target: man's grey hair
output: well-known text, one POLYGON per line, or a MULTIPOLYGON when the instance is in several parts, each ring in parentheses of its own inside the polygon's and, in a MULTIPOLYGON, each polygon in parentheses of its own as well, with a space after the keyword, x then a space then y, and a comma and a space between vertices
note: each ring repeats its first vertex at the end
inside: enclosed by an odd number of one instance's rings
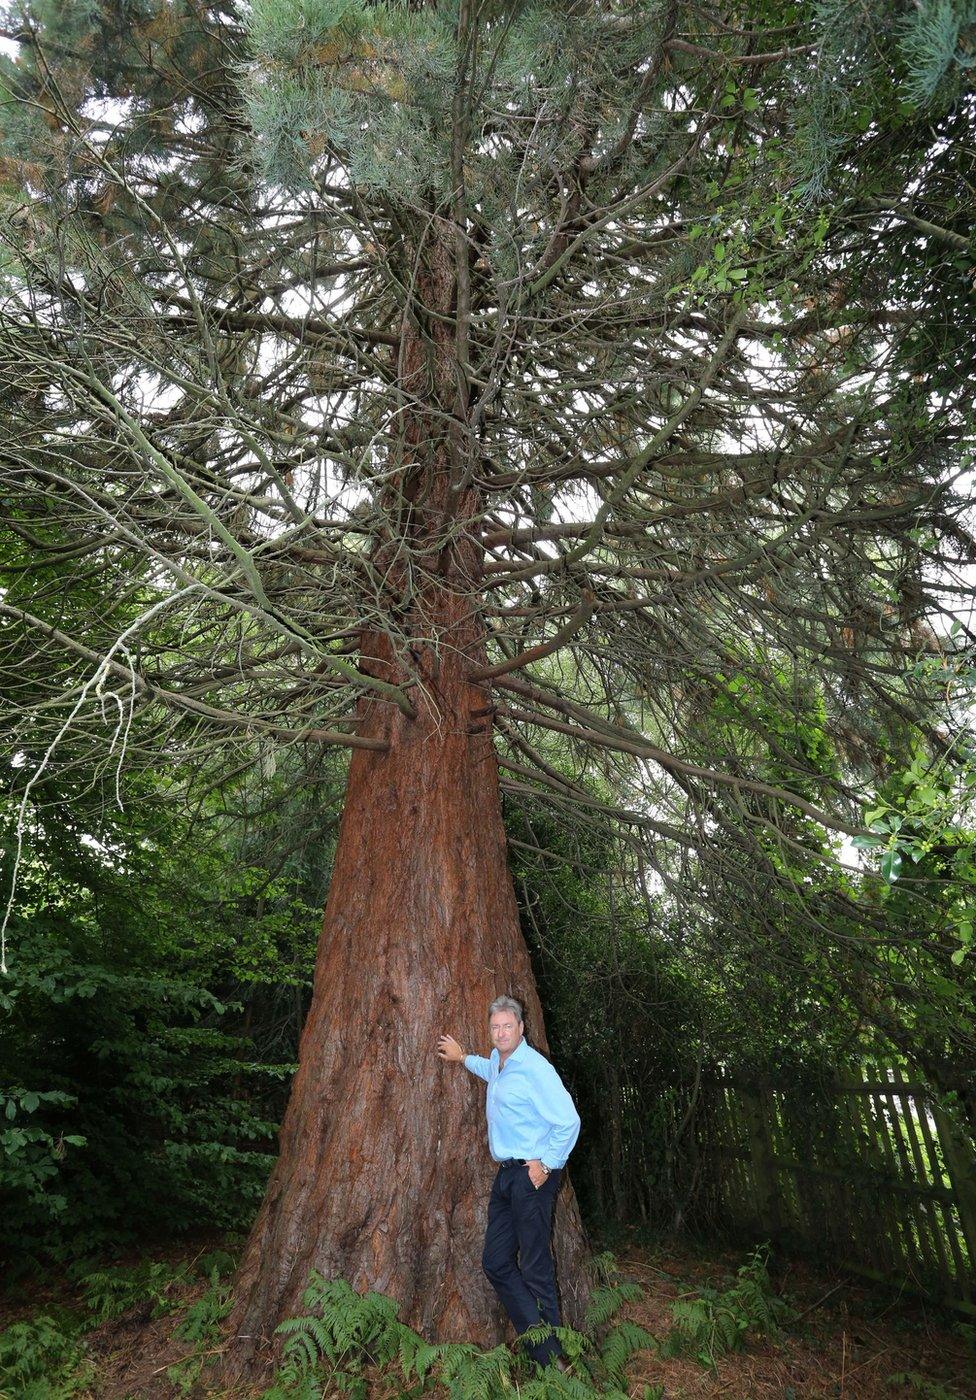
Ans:
POLYGON ((518 1001, 511 997, 503 995, 495 999, 489 1006, 488 1012, 489 1020, 496 1012, 507 1011, 513 1013, 517 1021, 522 1023, 524 1019, 522 1007, 518 1001))

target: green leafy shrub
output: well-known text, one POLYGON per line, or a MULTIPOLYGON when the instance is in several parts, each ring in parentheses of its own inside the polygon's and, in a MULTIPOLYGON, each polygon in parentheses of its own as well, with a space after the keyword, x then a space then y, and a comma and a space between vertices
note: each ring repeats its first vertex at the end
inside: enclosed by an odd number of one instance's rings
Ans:
POLYGON ((284 1362, 278 1382, 267 1395, 267 1400, 282 1394, 305 1394, 308 1379, 314 1375, 325 1375, 334 1389, 357 1396, 366 1392, 361 1373, 364 1365, 385 1365, 398 1353, 401 1339, 396 1304, 385 1296, 370 1292, 360 1296, 342 1279, 327 1281, 314 1271, 302 1300, 309 1312, 299 1317, 287 1319, 276 1329, 286 1337, 283 1353, 284 1362))
POLYGON ((661 1346, 662 1355, 693 1354, 703 1366, 714 1367, 718 1356, 741 1349, 749 1332, 777 1336, 780 1324, 793 1314, 787 1303, 772 1293, 767 1266, 768 1252, 764 1247, 755 1250, 737 1272, 736 1282, 723 1292, 707 1287, 692 1297, 681 1298, 670 1306, 674 1324, 672 1330, 661 1346))
POLYGON ((610 1386, 626 1390, 625 1365, 638 1350, 657 1349, 657 1339, 638 1324, 626 1319, 617 1323, 611 1330, 607 1330, 611 1320, 625 1303, 637 1302, 644 1292, 637 1283, 620 1278, 613 1253, 607 1252, 590 1260, 590 1272, 605 1282, 593 1289, 585 1319, 586 1332, 592 1337, 603 1333, 599 1351, 595 1354, 595 1342, 591 1342, 588 1363, 591 1376, 610 1386))
POLYGON ((69 1320, 61 1320, 49 1314, 41 1314, 28 1321, 15 1323, 0 1334, 0 1400, 64 1400, 87 1388, 95 1372, 77 1335, 77 1324, 69 1320))
POLYGON ((229 1287, 224 1281, 234 1270, 234 1258, 225 1250, 216 1250, 192 1260, 174 1264, 163 1260, 145 1260, 134 1266, 115 1266, 83 1273, 75 1272, 89 1323, 95 1325, 120 1315, 139 1305, 144 1305, 148 1318, 155 1318, 180 1310, 184 1305, 186 1289, 198 1279, 207 1279, 209 1286, 207 1292, 189 1307, 186 1317, 176 1330, 176 1336, 194 1342, 212 1331, 212 1322, 226 1312, 230 1295, 229 1287))
POLYGON ((0 1179, 4 1183, 5 1231, 13 1235, 28 1222, 40 1217, 51 1224, 64 1212, 68 1200, 56 1186, 69 1148, 83 1148, 87 1142, 83 1135, 60 1131, 57 1125, 58 1116, 78 1102, 75 1095, 60 1090, 40 1091, 12 1087, 0 1092, 0 1179))
POLYGON ((209 1288, 188 1310, 185 1318, 176 1329, 175 1334, 179 1339, 197 1343, 213 1341, 219 1334, 220 1323, 230 1310, 233 1299, 230 1284, 221 1283, 214 1278, 209 1288))
MULTIPOLYGON (((182 819, 136 800, 99 824, 74 809, 67 793, 54 819, 37 820, 22 862, 8 936, 8 972, 0 981, 0 1082, 8 1086, 0 1100, 0 1174, 5 1243, 12 1278, 101 1257, 145 1238, 163 1221, 168 1236, 202 1227, 237 1230, 252 1220, 264 1191, 293 1060, 319 915, 295 897, 294 885, 247 861, 231 841, 190 842, 182 819), (296 1032, 281 1039, 281 998, 286 999, 296 1032), (274 1041, 265 1033, 262 1011, 264 997, 277 1028, 274 1041), (85 838, 95 828, 99 844, 85 838)), ((17 808, 0 790, 0 849, 13 838, 17 808)))
POLYGON ((185 1316, 173 1331, 177 1339, 194 1344, 194 1352, 167 1370, 168 1378, 181 1393, 190 1390, 200 1376, 205 1359, 219 1336, 220 1324, 232 1304, 229 1277, 234 1267, 234 1258, 224 1250, 217 1250, 176 1266, 164 1261, 146 1261, 138 1265, 93 1271, 77 1279, 84 1307, 76 1312, 43 1313, 0 1332, 0 1400, 60 1400, 82 1391, 89 1393, 96 1369, 85 1347, 84 1332, 143 1304, 147 1318, 178 1311, 185 1306, 187 1288, 203 1277, 209 1283, 205 1292, 187 1308, 185 1316))

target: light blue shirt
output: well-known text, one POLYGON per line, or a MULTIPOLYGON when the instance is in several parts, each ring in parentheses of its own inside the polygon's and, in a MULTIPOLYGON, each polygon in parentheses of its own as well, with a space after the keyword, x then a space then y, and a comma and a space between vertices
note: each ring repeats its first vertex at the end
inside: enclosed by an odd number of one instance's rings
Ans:
POLYGON ((553 1170, 563 1167, 579 1135, 580 1121, 571 1097, 555 1069, 545 1057, 529 1045, 523 1037, 500 1070, 498 1049, 493 1049, 489 1059, 470 1054, 464 1058, 465 1068, 488 1083, 486 1105, 489 1149, 494 1160, 537 1159, 553 1170))

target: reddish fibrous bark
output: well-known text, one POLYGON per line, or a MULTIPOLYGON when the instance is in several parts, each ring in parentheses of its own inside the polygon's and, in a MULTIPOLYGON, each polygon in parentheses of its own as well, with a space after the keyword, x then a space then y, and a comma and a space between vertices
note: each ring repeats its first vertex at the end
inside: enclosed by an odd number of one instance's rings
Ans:
MULTIPOLYGON (((397 532, 427 564, 410 594, 391 541, 380 564, 410 620, 413 718, 385 700, 361 700, 358 733, 385 741, 386 749, 353 751, 336 858, 317 956, 312 1003, 300 1043, 299 1064, 280 1135, 280 1154, 238 1272, 224 1364, 226 1380, 262 1374, 277 1360, 276 1325, 300 1313, 311 1270, 389 1294, 399 1302, 401 1318, 433 1340, 468 1340, 489 1346, 508 1334, 508 1325, 479 1266, 493 1165, 487 1151, 483 1083, 435 1055, 438 1034, 450 1032, 468 1049, 487 1052, 487 1005, 500 993, 516 995, 526 1007, 527 1034, 538 1049, 547 1049, 542 1015, 509 871, 487 688, 471 680, 486 663, 484 627, 474 589, 479 562, 474 542, 450 525, 470 517, 471 489, 457 491, 458 467, 443 416, 412 414, 405 428, 397 532)), ((565 1321, 578 1326, 585 1303, 584 1234, 568 1177, 557 1204, 554 1240, 565 1321)), ((449 346, 438 346, 444 320, 426 337, 407 325, 401 359, 406 386, 432 385, 445 396, 449 346)), ((386 634, 371 632, 361 642, 362 669, 400 682, 407 678, 386 634)), ((447 250, 433 249, 417 287, 428 305, 444 306, 452 291, 447 250)))

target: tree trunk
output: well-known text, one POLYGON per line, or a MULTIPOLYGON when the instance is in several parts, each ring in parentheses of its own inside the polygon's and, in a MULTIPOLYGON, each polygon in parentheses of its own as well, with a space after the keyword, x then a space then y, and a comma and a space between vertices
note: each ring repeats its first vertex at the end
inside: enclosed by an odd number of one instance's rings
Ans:
MULTIPOLYGON (((411 624, 415 719, 385 701, 361 701, 359 733, 385 739, 389 749, 353 751, 336 859, 316 962, 313 999, 301 1039, 298 1069, 280 1135, 280 1155, 239 1269, 225 1357, 225 1380, 261 1375, 277 1357, 273 1331, 282 1319, 298 1314, 311 1269, 389 1294, 401 1303, 401 1318, 430 1338, 493 1344, 506 1335, 507 1323, 479 1266, 493 1166, 487 1149, 483 1082, 435 1057, 437 1036, 448 1031, 469 1050, 487 1051, 487 1004, 502 992, 522 1000, 530 1042, 546 1050, 541 1011, 509 871, 486 689, 468 678, 485 660, 484 625, 473 589, 479 556, 476 544, 459 529, 444 549, 447 521, 470 519, 471 491, 459 490, 448 438, 437 439, 441 412, 426 422, 413 413, 404 433, 404 464, 398 484, 402 534, 417 553, 432 540, 419 596, 390 568, 411 624)), ((586 1295, 583 1230, 571 1186, 565 1179, 556 1211, 555 1246, 565 1321, 579 1325, 586 1295)), ((446 317, 427 336, 408 325, 402 359, 413 387, 445 379, 429 362, 446 317)), ((363 638, 364 668, 402 682, 405 672, 382 633, 363 638)), ((451 290, 444 249, 417 281, 425 304, 445 307, 451 290)))

